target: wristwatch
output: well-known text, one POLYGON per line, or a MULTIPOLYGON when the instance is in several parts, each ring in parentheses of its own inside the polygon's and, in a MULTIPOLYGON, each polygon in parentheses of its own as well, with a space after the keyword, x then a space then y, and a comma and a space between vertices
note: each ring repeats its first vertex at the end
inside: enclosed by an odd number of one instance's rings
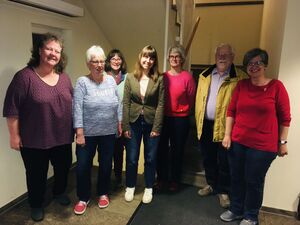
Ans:
POLYGON ((287 140, 279 140, 279 144, 282 145, 287 144, 287 140))

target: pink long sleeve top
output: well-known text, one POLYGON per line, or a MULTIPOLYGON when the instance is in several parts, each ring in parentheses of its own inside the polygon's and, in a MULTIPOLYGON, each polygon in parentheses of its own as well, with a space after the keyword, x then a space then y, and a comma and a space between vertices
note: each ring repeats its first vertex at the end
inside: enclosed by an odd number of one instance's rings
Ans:
POLYGON ((165 96, 165 116, 176 117, 184 117, 189 115, 190 111, 194 104, 195 98, 195 91, 196 89, 195 82, 191 74, 186 71, 182 71, 181 73, 175 76, 171 75, 168 71, 164 74, 165 96))

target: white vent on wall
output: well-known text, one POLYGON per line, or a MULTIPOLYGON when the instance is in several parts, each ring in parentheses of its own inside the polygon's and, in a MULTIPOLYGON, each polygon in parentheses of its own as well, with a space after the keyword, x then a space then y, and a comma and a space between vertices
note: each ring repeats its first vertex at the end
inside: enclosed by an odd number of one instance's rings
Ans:
POLYGON ((19 3, 38 8, 49 11, 54 12, 65 15, 75 17, 81 17, 84 15, 84 11, 83 8, 79 7, 63 1, 61 0, 9 0, 11 1, 19 3))

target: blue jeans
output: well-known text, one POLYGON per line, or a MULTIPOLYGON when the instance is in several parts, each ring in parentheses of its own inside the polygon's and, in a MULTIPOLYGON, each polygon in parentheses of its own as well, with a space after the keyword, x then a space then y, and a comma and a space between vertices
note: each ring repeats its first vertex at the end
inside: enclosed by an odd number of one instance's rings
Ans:
POLYGON ((259 210, 261 207, 263 199, 263 192, 264 188, 265 176, 273 160, 276 158, 277 154, 273 152, 270 152, 253 149, 245 146, 238 143, 233 142, 228 154, 231 174, 231 183, 230 200, 231 198, 230 210, 237 215, 244 215, 244 219, 250 219, 256 221, 258 221, 259 210))
POLYGON ((152 130, 152 124, 147 124, 142 115, 134 123, 130 123, 131 139, 127 139, 126 146, 126 187, 136 187, 138 163, 140 151, 140 148, 142 137, 144 142, 144 170, 145 184, 146 188, 152 188, 155 180, 156 164, 156 158, 157 150, 159 139, 159 137, 149 137, 152 130))
POLYGON ((91 196, 91 170, 93 162, 94 157, 97 149, 98 150, 99 158, 98 178, 97 183, 97 193, 99 196, 107 194, 109 189, 111 172, 112 166, 112 158, 114 150, 115 138, 115 134, 110 135, 102 136, 85 137, 85 146, 76 145, 77 165, 77 170, 76 168, 77 176, 77 195, 80 201, 88 201, 91 196))

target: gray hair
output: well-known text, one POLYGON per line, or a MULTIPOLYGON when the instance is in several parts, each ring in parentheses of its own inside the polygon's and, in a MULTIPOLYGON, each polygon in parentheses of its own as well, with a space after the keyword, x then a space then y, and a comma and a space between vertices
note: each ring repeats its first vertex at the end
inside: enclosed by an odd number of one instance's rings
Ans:
POLYGON ((98 56, 104 59, 105 61, 106 57, 104 51, 100 46, 94 45, 90 47, 86 52, 86 61, 87 63, 91 61, 90 60, 92 59, 92 57, 98 56))
POLYGON ((230 44, 226 43, 220 43, 215 49, 215 54, 217 54, 218 50, 221 48, 226 47, 231 51, 232 55, 235 55, 235 52, 233 48, 230 44))
POLYGON ((175 46, 171 46, 168 51, 168 60, 171 53, 178 53, 180 56, 181 60, 181 64, 183 65, 186 59, 186 56, 184 47, 181 45, 173 45, 175 46))

